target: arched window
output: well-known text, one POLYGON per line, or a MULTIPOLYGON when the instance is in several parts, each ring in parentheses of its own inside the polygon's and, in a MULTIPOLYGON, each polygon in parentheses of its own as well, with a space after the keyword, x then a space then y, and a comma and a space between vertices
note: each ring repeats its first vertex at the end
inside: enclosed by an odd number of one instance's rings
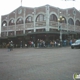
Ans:
POLYGON ((23 24, 23 22, 22 18, 18 18, 16 22, 16 24, 23 24))
POLYGON ((33 18, 30 16, 28 16, 25 21, 25 23, 29 23, 33 22, 33 18))
POLYGON ((41 14, 39 14, 36 19, 36 22, 41 21, 45 21, 46 19, 45 15, 41 14))
POLYGON ((50 17, 50 21, 56 21, 57 23, 57 16, 55 14, 51 14, 50 17))
POLYGON ((74 25, 74 22, 72 18, 69 18, 68 23, 72 25, 74 25))
POLYGON ((15 24, 13 19, 12 18, 9 22, 9 25, 14 25, 15 24))
POLYGON ((3 21, 2 26, 5 27, 7 26, 7 22, 5 21, 3 21))
POLYGON ((78 20, 76 20, 75 25, 80 26, 80 21, 78 20))

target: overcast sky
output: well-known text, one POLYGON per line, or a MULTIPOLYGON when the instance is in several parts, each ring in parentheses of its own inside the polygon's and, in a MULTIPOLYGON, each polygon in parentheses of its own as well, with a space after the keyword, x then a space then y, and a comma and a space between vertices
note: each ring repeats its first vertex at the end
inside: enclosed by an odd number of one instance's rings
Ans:
MULTIPOLYGON (((80 10, 80 0, 76 0, 74 1, 70 0, 64 1, 66 0, 39 0, 41 1, 37 0, 22 0, 22 6, 31 7, 35 7, 42 6, 48 4, 55 7, 63 8, 67 8, 74 7, 79 10, 80 10)), ((7 14, 11 12, 20 6, 21 6, 21 0, 0 0, 0 19, 1 19, 1 15, 3 15, 7 14)), ((1 21, 0 22, 0 28, 1 26, 1 21)), ((1 33, 1 28, 0 31, 1 33)))

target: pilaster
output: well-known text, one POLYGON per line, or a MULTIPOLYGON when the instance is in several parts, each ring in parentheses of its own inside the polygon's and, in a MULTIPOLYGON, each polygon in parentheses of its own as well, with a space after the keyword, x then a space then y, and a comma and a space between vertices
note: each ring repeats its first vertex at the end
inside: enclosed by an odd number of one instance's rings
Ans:
POLYGON ((48 4, 47 6, 46 4, 46 31, 49 31, 49 9, 50 9, 48 4))

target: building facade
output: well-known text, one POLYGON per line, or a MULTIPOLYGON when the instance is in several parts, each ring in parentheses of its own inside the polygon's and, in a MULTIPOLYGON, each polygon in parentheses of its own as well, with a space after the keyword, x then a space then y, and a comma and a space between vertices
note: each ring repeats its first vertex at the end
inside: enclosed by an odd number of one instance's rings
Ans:
POLYGON ((19 44, 21 40, 25 45, 26 41, 33 40, 36 44, 38 38, 39 39, 48 40, 52 40, 63 39, 61 40, 76 38, 80 38, 80 12, 76 9, 75 8, 61 9, 57 7, 54 7, 49 5, 45 5, 43 6, 38 7, 34 8, 26 7, 21 6, 16 9, 10 13, 6 15, 1 16, 1 43, 5 42, 8 43, 11 39, 14 43, 15 44, 19 44), (61 16, 63 19, 64 17, 64 19, 60 21, 61 16))

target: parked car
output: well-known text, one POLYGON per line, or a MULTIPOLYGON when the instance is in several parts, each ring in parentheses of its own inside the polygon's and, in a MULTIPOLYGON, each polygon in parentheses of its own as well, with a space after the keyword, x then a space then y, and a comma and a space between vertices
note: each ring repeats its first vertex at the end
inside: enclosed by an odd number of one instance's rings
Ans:
POLYGON ((72 49, 76 48, 80 48, 80 39, 76 40, 73 44, 72 42, 71 47, 72 49))

